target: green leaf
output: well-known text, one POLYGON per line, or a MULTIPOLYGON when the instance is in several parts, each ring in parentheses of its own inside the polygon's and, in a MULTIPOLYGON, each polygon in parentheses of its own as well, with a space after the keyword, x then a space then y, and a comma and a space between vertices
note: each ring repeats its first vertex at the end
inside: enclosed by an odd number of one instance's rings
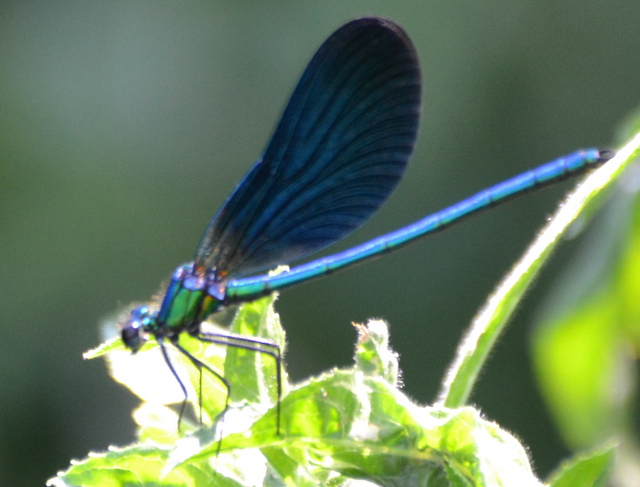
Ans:
POLYGON ((620 380, 627 380, 620 374, 625 361, 630 359, 624 349, 624 343, 617 332, 618 322, 613 296, 606 292, 593 297, 590 301, 557 321, 548 321, 544 326, 537 329, 535 336, 534 360, 541 386, 568 443, 577 448, 590 446, 606 439, 616 432, 625 397, 619 395, 615 389, 620 380))
POLYGON ((618 177, 626 166, 640 151, 640 133, 631 142, 621 149, 615 157, 589 175, 565 201, 522 257, 499 285, 476 317, 459 347, 454 361, 446 375, 439 397, 438 402, 449 407, 459 407, 466 404, 479 374, 493 347, 523 296, 570 225, 587 206, 593 200, 618 177))
MULTIPOLYGON (((510 485, 541 486, 532 473, 525 450, 512 436, 486 420, 473 408, 420 407, 414 404, 397 388, 398 370, 397 354, 389 348, 388 328, 384 322, 374 321, 365 326, 358 325, 359 335, 353 367, 333 370, 290 388, 287 383, 281 403, 279 431, 274 380, 273 357, 266 354, 221 347, 185 339, 184 346, 203 360, 213 359, 232 386, 232 406, 218 425, 201 427, 193 419, 178 432, 176 412, 153 397, 144 401, 133 415, 139 426, 140 443, 101 454, 93 454, 50 481, 48 485, 275 485, 349 485, 354 479, 384 486, 411 485, 443 486, 510 485)), ((233 332, 260 333, 265 339, 284 344, 284 335, 272 306, 273 297, 242 305, 232 326, 233 332)), ((116 346, 110 358, 112 371, 118 370, 118 379, 143 398, 148 393, 137 380, 124 377, 124 369, 136 376, 134 363, 126 361, 126 367, 114 366, 119 361, 132 359, 121 354, 116 346)), ((200 377, 188 361, 175 354, 171 359, 194 392, 199 387, 200 377)), ((159 355, 156 347, 135 354, 136 361, 159 355)), ((203 380, 203 395, 219 392, 219 385, 203 380)), ((220 409, 220 403, 211 409, 206 398, 205 417, 220 409)))
MULTIPOLYGON (((268 354, 236 347, 227 347, 224 369, 226 373, 226 377, 232 385, 231 398, 234 402, 246 401, 274 405, 278 399, 276 375, 277 365, 275 358, 268 354)), ((283 354, 285 349, 285 338, 279 317, 272 307, 276 296, 270 296, 261 300, 241 306, 231 328, 231 332, 239 336, 262 337, 269 337, 269 341, 278 346, 283 354)), ((285 388, 287 384, 286 373, 282 378, 282 384, 285 388)))
POLYGON ((295 389, 282 402, 283 419, 280 436, 275 434, 273 411, 257 421, 248 433, 233 434, 224 438, 221 446, 212 444, 186 461, 198 463, 216 456, 219 450, 223 452, 266 447, 273 469, 285 475, 284 482, 297 482, 302 472, 317 472, 316 476, 328 469, 350 478, 366 479, 379 485, 438 485, 435 480, 462 485, 491 485, 495 481, 502 481, 506 485, 513 481, 520 485, 539 485, 532 474, 524 448, 512 437, 491 423, 484 421, 473 408, 464 408, 457 410, 418 407, 409 402, 401 393, 379 377, 371 378, 354 369, 332 371, 295 389), (279 451, 278 458, 272 454, 279 451))
POLYGON ((580 454, 568 461, 563 463, 552 476, 548 484, 552 487, 604 487, 608 484, 608 480, 612 471, 615 453, 616 450, 614 446, 609 446, 605 448, 589 454, 585 453, 580 454))
POLYGON ((120 350, 124 350, 124 345, 119 337, 117 338, 113 338, 105 342, 99 346, 84 353, 83 356, 84 359, 92 359, 100 357, 105 355, 113 351, 120 350))
MULTIPOLYGON (((625 478, 633 486, 640 467, 639 453, 633 425, 637 403, 637 352, 640 348, 640 240, 640 206, 633 172, 638 169, 633 166, 603 215, 599 217, 582 250, 567 271, 561 285, 557 286, 533 337, 533 357, 535 370, 543 393, 566 444, 575 449, 591 449, 613 440, 619 445, 616 463, 617 479, 623 483, 625 478)), ((627 162, 637 156, 640 136, 636 136, 618 155, 627 162)), ((606 485, 607 474, 593 478, 594 485, 606 485)))
MULTIPOLYGON (((212 468, 204 464, 199 466, 181 470, 168 470, 166 466, 170 450, 164 450, 155 446, 138 445, 120 449, 111 448, 108 452, 101 454, 93 454, 85 460, 79 462, 75 462, 69 470, 55 479, 51 479, 47 484, 54 487, 71 486, 100 487, 131 486, 188 486, 211 485, 212 481, 218 477, 218 473, 212 468)), ((216 485, 242 485, 244 484, 220 483, 216 485)))
MULTIPOLYGON (((584 251, 560 289, 555 290, 555 306, 545 314, 545 320, 534 330, 534 364, 542 389, 567 443, 574 448, 590 448, 624 432, 631 422, 630 411, 637 379, 634 371, 637 350, 640 346, 640 252, 640 203, 631 192, 622 192, 599 224, 604 230, 600 238, 584 251), (614 229, 610 222, 629 221, 623 228, 614 229)), ((629 158, 638 152, 637 145, 635 151, 630 151, 629 158)))

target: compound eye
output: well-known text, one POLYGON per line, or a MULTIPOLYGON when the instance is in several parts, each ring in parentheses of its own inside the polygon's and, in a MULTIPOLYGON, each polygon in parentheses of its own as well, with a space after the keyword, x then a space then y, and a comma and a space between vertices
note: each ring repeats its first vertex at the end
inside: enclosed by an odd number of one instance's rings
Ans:
POLYGON ((138 323, 129 323, 121 330, 121 337, 126 347, 130 349, 134 353, 140 349, 146 340, 144 338, 141 330, 136 324, 138 323))

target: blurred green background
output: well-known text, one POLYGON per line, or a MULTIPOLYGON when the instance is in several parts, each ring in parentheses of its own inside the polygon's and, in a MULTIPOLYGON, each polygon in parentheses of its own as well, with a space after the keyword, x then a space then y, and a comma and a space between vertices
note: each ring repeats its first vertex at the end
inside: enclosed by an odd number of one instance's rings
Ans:
MULTIPOLYGON (((1 2, 0 7, 0 366, 0 480, 3 485, 39 485, 74 458, 133 441, 134 426, 130 414, 138 399, 109 378, 103 361, 82 362, 82 352, 100 343, 100 319, 127 303, 149 299, 177 265, 190 259, 208 221, 261 152, 299 75, 319 44, 347 20, 370 14, 388 16, 404 26, 417 46, 424 71, 424 106, 420 138, 406 178, 388 203, 369 224, 332 250, 342 249, 408 223, 498 181, 583 146, 610 146, 616 126, 640 101, 640 6, 636 0, 574 1, 497 0, 482 2, 285 1, 203 2, 1 2)), ((277 305, 288 334, 287 364, 294 381, 350 361, 356 334, 350 323, 380 316, 391 324, 392 344, 400 354, 406 392, 421 403, 431 402, 465 327, 495 285, 527 245, 570 185, 565 184, 488 212, 450 230, 378 260, 283 293, 277 305)), ((516 316, 490 362, 471 400, 490 418, 518 435, 529 448, 538 474, 545 475, 566 453, 532 379, 528 341, 538 299, 575 249, 574 242, 563 245, 516 316)))

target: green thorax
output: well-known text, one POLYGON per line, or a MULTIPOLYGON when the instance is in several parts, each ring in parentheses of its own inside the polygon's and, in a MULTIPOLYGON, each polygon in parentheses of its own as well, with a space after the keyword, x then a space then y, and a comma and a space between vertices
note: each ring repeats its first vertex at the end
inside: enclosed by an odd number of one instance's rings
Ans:
POLYGON ((212 282, 202 270, 195 268, 194 263, 188 263, 177 268, 172 277, 156 319, 157 326, 177 332, 196 326, 203 321, 211 314, 220 309, 224 299, 224 286, 218 282, 212 282))

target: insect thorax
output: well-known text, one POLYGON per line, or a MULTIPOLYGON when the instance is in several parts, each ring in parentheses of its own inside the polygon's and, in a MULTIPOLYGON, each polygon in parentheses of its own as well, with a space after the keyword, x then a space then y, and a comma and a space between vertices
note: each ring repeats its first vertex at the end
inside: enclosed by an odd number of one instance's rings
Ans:
POLYGON ((176 333, 186 329, 190 331, 210 315, 221 308, 224 300, 224 294, 219 291, 221 283, 216 283, 204 272, 195 268, 194 263, 189 263, 179 266, 174 272, 156 319, 159 326, 176 333))

